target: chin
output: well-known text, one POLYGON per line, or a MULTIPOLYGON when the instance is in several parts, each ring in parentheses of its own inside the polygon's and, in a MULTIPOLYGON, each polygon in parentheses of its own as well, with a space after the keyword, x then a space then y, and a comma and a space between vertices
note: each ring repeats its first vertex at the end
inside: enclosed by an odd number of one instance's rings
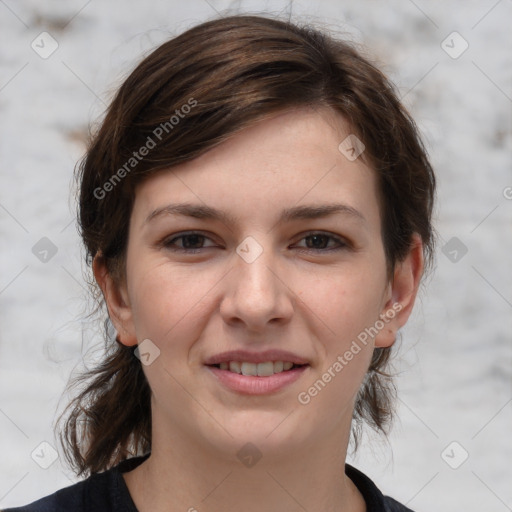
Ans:
POLYGON ((214 438, 210 429, 208 433, 208 442, 213 443, 222 451, 233 454, 240 451, 244 454, 244 448, 249 451, 253 450, 275 457, 280 457, 285 454, 295 452, 306 444, 309 438, 314 438, 314 432, 309 437, 305 429, 304 421, 299 422, 297 413, 290 413, 290 411, 270 411, 246 410, 231 414, 228 418, 218 421, 224 426, 225 430, 217 425, 216 431, 220 434, 214 438))

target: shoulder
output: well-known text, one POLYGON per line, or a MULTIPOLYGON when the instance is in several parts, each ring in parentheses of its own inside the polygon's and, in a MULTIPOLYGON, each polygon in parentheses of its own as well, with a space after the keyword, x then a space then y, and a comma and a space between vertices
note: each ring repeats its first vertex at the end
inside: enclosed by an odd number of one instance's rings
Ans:
POLYGON ((90 476, 88 479, 70 486, 62 489, 50 495, 44 497, 34 502, 24 506, 6 509, 1 512, 58 512, 66 510, 73 510, 77 512, 81 512, 86 510, 86 498, 91 489, 97 487, 101 489, 104 478, 103 474, 90 476))
POLYGON ((367 508, 367 512, 413 512, 413 511, 389 496, 384 496, 382 492, 378 489, 374 482, 366 475, 354 467, 348 464, 345 464, 345 472, 347 475, 354 483, 366 501, 367 508))
POLYGON ((101 473, 96 473, 82 481, 67 487, 27 505, 15 508, 3 509, 1 512, 109 512, 121 509, 126 510, 132 510, 132 504, 127 492, 121 473, 130 469, 141 463, 145 457, 137 457, 122 462, 113 468, 101 473))
POLYGON ((95 474, 85 480, 65 488, 59 490, 34 502, 24 506, 4 510, 1 512, 62 512, 66 511, 85 512, 93 509, 94 505, 92 502, 96 502, 98 512, 105 510, 112 510, 104 507, 109 505, 109 494, 110 472, 108 471, 103 473, 95 474))
POLYGON ((384 496, 385 506, 385 511, 388 512, 413 512, 413 511, 397 501, 390 497, 386 496, 384 496))

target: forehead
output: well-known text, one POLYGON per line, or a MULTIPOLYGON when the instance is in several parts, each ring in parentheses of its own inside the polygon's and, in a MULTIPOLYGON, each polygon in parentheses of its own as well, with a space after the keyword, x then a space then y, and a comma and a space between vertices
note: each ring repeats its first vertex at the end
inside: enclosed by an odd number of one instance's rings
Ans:
POLYGON ((275 215, 284 209, 306 204, 343 203, 361 212, 368 222, 379 223, 377 182, 375 172, 359 158, 352 160, 339 147, 341 142, 351 135, 350 125, 340 116, 329 109, 315 109, 303 108, 280 113, 270 118, 259 121, 233 135, 226 141, 193 160, 156 173, 137 187, 133 216, 141 228, 146 219, 158 208, 177 201, 200 203, 225 211, 240 220, 275 220, 275 215))

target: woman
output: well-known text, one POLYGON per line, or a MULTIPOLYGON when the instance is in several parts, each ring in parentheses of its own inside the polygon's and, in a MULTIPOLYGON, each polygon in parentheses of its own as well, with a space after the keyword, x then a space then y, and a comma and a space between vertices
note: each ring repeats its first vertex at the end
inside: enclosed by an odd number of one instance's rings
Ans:
POLYGON ((61 436, 68 459, 85 480, 15 511, 213 511, 217 510, 359 512, 411 510, 380 492, 370 478, 345 462, 351 434, 356 447, 363 421, 386 434, 392 418, 394 389, 386 368, 397 333, 410 316, 422 277, 433 261, 434 233, 431 221, 436 181, 414 123, 399 102, 390 82, 350 45, 309 28, 259 16, 233 16, 203 23, 160 46, 143 60, 120 87, 79 168, 79 223, 98 291, 99 303, 108 309, 107 352, 103 363, 83 378, 89 384, 70 405, 61 436), (109 336, 112 323, 118 335, 109 336))

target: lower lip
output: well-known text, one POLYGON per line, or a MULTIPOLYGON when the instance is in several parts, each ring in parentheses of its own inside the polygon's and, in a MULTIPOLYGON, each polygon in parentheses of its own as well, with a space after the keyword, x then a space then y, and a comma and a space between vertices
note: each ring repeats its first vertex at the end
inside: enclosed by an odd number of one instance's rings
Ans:
POLYGON ((296 381, 306 370, 309 366, 305 365, 296 368, 264 377, 256 376, 248 376, 221 369, 213 366, 206 366, 220 382, 228 388, 237 392, 250 395, 258 395, 269 394, 280 390, 296 381))

